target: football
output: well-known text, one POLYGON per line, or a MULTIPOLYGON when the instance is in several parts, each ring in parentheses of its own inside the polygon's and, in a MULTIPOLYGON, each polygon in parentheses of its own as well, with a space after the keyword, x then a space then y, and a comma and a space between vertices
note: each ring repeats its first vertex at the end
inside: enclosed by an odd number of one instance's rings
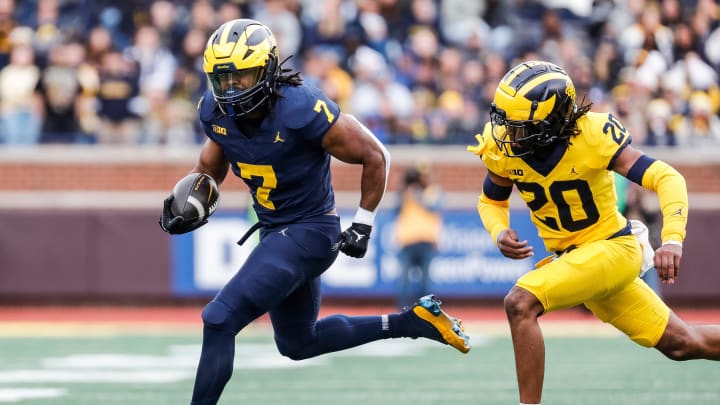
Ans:
POLYGON ((173 200, 170 208, 173 215, 183 217, 185 221, 196 220, 204 220, 214 213, 218 203, 219 195, 217 184, 211 176, 203 173, 192 173, 179 180, 174 187, 172 192, 173 200))

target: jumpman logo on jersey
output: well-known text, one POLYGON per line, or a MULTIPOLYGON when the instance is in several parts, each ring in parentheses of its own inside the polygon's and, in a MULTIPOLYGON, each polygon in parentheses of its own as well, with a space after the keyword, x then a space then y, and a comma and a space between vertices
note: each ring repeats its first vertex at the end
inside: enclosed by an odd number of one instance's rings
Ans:
POLYGON ((282 143, 286 141, 280 136, 280 131, 277 131, 276 135, 275 136, 274 143, 282 143))
POLYGON ((287 232, 288 228, 286 227, 279 231, 280 234, 286 237, 287 237, 287 232))
POLYGON ((574 166, 572 166, 570 173, 572 175, 578 175, 580 174, 576 171, 574 166))
POLYGON ((683 208, 679 208, 679 209, 671 214, 671 216, 683 216, 683 208))

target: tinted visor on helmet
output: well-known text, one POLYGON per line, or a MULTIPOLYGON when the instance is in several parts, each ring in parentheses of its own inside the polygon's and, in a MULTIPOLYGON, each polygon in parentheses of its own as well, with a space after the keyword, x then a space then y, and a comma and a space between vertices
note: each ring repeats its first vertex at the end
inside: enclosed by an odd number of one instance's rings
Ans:
POLYGON ((218 73, 209 73, 208 76, 215 99, 223 112, 230 117, 237 117, 242 116, 256 110, 264 104, 268 97, 264 79, 265 69, 260 67, 255 67, 242 70, 218 73))
POLYGON ((234 98, 248 91, 258 84, 262 76, 262 68, 258 67, 219 73, 210 73, 208 76, 214 95, 219 98, 234 98))
POLYGON ((542 120, 508 120, 504 111, 493 105, 491 107, 490 118, 492 130, 492 135, 499 149, 509 157, 518 157, 527 155, 533 153, 535 147, 541 143, 548 126, 546 121, 542 120))

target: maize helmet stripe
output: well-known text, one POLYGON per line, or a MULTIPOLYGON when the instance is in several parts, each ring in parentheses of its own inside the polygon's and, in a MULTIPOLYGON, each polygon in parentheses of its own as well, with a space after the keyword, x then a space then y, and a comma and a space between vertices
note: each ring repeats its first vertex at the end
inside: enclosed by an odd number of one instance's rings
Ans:
POLYGON ((516 92, 520 86, 521 87, 523 82, 527 80, 528 78, 533 77, 535 73, 528 64, 520 64, 505 74, 500 83, 504 90, 514 95, 515 90, 516 92))
POLYGON ((238 31, 237 22, 230 22, 221 27, 219 35, 211 37, 208 48, 212 51, 206 54, 206 72, 210 73, 219 69, 237 70, 265 65, 268 53, 273 52, 276 44, 272 41, 273 37, 264 31, 265 27, 258 24, 251 24, 238 31), (255 53, 260 50, 265 52, 255 53), (237 33, 239 31, 239 38, 237 33))
MULTIPOLYGON (((575 97, 573 84, 567 80, 567 76, 559 72, 548 71, 538 75, 532 76, 520 75, 525 77, 516 76, 513 80, 516 85, 510 85, 511 91, 507 91, 507 87, 499 86, 499 89, 512 97, 503 100, 513 103, 509 106, 501 99, 497 100, 498 107, 506 111, 527 112, 520 116, 510 113, 507 118, 514 120, 533 120, 535 116, 545 117, 551 112, 555 105, 553 97, 557 94, 548 90, 550 89, 565 88, 567 93, 572 93, 572 97, 575 97), (532 108, 533 101, 537 103, 536 108, 532 108)), ((530 70, 525 70, 525 72, 530 72, 530 70)))
POLYGON ((237 41, 229 42, 228 39, 232 30, 234 24, 226 24, 220 35, 217 42, 213 45, 213 50, 217 57, 229 57, 230 53, 231 53, 234 46, 237 41))

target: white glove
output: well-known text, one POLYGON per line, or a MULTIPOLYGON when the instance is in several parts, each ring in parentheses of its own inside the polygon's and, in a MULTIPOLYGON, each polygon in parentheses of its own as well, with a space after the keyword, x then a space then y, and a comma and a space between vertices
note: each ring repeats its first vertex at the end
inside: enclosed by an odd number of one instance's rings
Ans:
POLYGON ((638 220, 630 220, 632 234, 635 234, 642 248, 642 263, 639 276, 641 277, 650 269, 654 267, 654 250, 649 241, 649 232, 647 226, 642 222, 638 220))

